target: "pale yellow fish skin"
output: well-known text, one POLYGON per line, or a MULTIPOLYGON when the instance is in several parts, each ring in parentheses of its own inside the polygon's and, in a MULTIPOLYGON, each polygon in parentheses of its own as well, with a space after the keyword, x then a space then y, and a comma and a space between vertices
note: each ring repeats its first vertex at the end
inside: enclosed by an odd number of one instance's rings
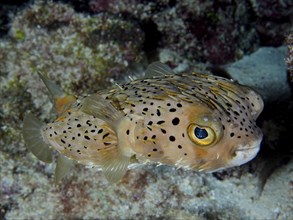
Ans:
POLYGON ((263 109, 263 102, 260 96, 251 89, 223 78, 196 73, 190 74, 165 75, 133 81, 127 84, 93 94, 100 98, 101 102, 108 102, 125 116, 114 124, 110 124, 104 120, 88 114, 82 111, 84 97, 79 98, 76 102, 55 121, 44 126, 42 131, 46 142, 63 155, 85 165, 102 166, 103 158, 115 149, 125 156, 131 158, 131 162, 140 163, 153 162, 202 171, 212 171, 243 164, 254 158, 259 149, 262 138, 262 133, 255 121, 263 109), (204 127, 210 130, 212 135, 212 143, 204 146, 195 141, 189 130, 191 124, 200 129, 204 127))

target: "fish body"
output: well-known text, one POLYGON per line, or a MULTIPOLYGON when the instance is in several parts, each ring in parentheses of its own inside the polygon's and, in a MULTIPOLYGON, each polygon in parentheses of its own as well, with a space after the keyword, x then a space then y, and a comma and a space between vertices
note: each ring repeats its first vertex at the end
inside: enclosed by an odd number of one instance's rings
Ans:
MULTIPOLYGON (((124 85, 114 87, 108 90, 100 91, 91 95, 77 98, 65 95, 60 99, 60 89, 57 97, 60 103, 54 102, 59 116, 55 121, 44 126, 40 126, 34 130, 40 129, 39 135, 41 144, 50 146, 66 158, 85 164, 102 168, 108 180, 115 182, 122 178, 130 165, 134 163, 157 163, 201 171, 213 171, 243 164, 254 158, 259 150, 263 132, 256 125, 255 121, 263 109, 263 102, 261 98, 256 92, 249 88, 220 77, 195 73, 189 74, 174 74, 171 69, 163 64, 157 62, 150 65, 146 72, 147 78, 132 81, 124 85)), ((33 135, 25 133, 25 129, 30 129, 30 120, 25 119, 24 130, 24 139, 26 140, 33 135)), ((27 141, 27 146, 31 143, 27 141)))

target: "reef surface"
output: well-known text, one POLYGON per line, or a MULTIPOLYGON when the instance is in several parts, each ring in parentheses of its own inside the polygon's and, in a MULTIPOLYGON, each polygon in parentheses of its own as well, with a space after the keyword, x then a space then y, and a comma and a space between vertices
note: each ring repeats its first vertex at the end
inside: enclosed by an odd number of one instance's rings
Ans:
MULTIPOLYGON (((292 122, 293 102, 287 76, 286 57, 287 53, 286 36, 292 33, 293 6, 291 1, 270 1, 266 0, 232 1, 165 0, 157 1, 109 0, 96 0, 82 1, 71 1, 16 1, 12 3, 5 3, 0 6, 0 154, 0 219, 62 219, 66 218, 101 219, 282 219, 293 219, 293 175, 292 122), (25 148, 21 133, 23 114, 30 111, 46 123, 54 118, 52 107, 43 85, 37 75, 37 71, 44 73, 58 84, 68 93, 77 95, 90 93, 106 88, 116 82, 123 83, 128 76, 140 77, 149 62, 159 60, 171 66, 177 72, 199 70, 208 70, 215 74, 232 78, 259 91, 265 100, 265 108, 258 122, 264 133, 264 139, 260 153, 254 160, 242 166, 215 173, 200 173, 164 166, 146 166, 130 170, 120 183, 113 185, 108 183, 100 172, 77 164, 71 174, 58 185, 54 184, 53 175, 55 164, 45 164, 39 161, 25 148)), ((291 63, 288 56, 287 63, 291 63)))

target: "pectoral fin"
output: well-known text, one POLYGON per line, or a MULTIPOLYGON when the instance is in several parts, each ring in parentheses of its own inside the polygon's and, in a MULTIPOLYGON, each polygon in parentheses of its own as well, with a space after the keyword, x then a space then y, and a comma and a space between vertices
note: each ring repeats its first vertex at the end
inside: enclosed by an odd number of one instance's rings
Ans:
POLYGON ((125 156, 120 152, 118 148, 113 146, 113 147, 101 151, 101 164, 102 170, 106 178, 109 182, 114 183, 118 182, 125 174, 127 172, 128 166, 130 163, 130 158, 125 156))
MULTIPOLYGON (((127 170, 128 166, 130 162, 130 158, 124 155, 121 151, 122 148, 125 148, 125 146, 119 146, 120 142, 118 138, 118 145, 114 145, 110 147, 103 149, 99 151, 100 163, 102 170, 106 177, 109 182, 114 183, 118 182, 125 174, 127 170)), ((107 100, 97 94, 94 94, 84 99, 81 109, 84 113, 92 115, 102 120, 106 121, 111 128, 116 132, 116 135, 118 135, 119 131, 118 127, 121 120, 125 117, 123 112, 117 109, 107 100)))
POLYGON ((82 105, 81 111, 99 118, 102 120, 106 121, 111 127, 115 129, 118 123, 124 116, 123 112, 118 110, 107 100, 96 94, 93 94, 93 95, 86 97, 83 102, 82 105))

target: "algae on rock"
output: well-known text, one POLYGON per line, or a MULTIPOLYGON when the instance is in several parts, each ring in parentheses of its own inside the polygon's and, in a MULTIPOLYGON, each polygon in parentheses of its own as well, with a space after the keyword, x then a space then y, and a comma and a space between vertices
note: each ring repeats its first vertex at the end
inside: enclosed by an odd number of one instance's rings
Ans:
POLYGON ((71 94, 82 94, 92 93, 109 85, 111 80, 124 77, 131 69, 136 64, 144 61, 144 54, 141 49, 144 38, 142 30, 133 22, 118 17, 101 14, 94 16, 76 13, 71 6, 59 3, 38 1, 29 7, 25 8, 13 17, 11 22, 8 37, 0 39, 0 67, 1 107, 0 112, 1 122, 10 126, 1 126, 0 136, 5 138, 1 140, 3 148, 6 148, 8 143, 21 143, 20 127, 24 112, 28 110, 35 111, 41 108, 44 114, 41 118, 48 117, 51 107, 47 96, 42 92, 43 86, 36 73, 41 72, 55 81, 67 92, 71 94))

